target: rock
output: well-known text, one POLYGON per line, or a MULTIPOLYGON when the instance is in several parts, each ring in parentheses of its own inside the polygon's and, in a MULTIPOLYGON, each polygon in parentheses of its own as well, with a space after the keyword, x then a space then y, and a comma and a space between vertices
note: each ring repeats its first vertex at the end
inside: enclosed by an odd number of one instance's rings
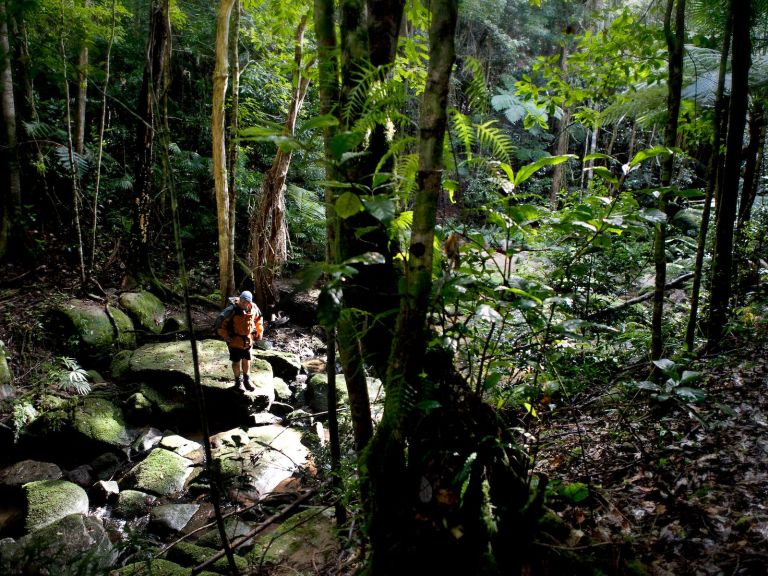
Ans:
MULTIPOLYGON (((229 518, 225 520, 225 531, 230 542, 236 539, 247 535, 257 524, 241 518, 229 518)), ((198 545, 216 549, 221 549, 222 545, 219 530, 215 528, 210 530, 197 540, 198 545)), ((249 538, 236 549, 239 551, 252 548, 253 544, 253 538, 249 538)))
POLYGON ((167 435, 162 438, 160 442, 161 447, 172 451, 181 456, 189 458, 193 460, 195 454, 203 451, 203 446, 199 443, 188 439, 178 435, 167 435))
POLYGON ((27 513, 25 523, 26 532, 33 532, 51 524, 71 514, 87 514, 89 505, 88 496, 83 488, 65 480, 43 480, 27 483, 24 487, 27 504, 27 513))
POLYGON ((133 439, 133 435, 128 432, 121 409, 105 398, 87 397, 83 401, 81 406, 74 410, 74 428, 79 432, 103 448, 116 448, 126 453, 133 439))
POLYGON ((265 360, 271 365, 274 375, 288 382, 293 381, 296 377, 301 369, 302 365, 297 354, 272 350, 262 350, 254 349, 251 357, 265 360))
POLYGON ((250 442, 249 434, 244 430, 238 428, 216 434, 210 437, 211 447, 215 449, 231 447, 237 448, 244 446, 250 442))
POLYGON ((12 382, 12 375, 9 368, 7 358, 7 351, 4 342, 0 340, 0 387, 10 386, 12 382))
POLYGON ((172 334, 185 331, 187 330, 187 322, 185 317, 179 314, 173 314, 166 319, 162 329, 162 334, 172 334))
POLYGON ((93 483, 93 475, 92 477, 93 468, 88 465, 82 465, 66 473, 66 476, 68 480, 84 488, 90 487, 93 483))
POLYGON ((291 389, 285 381, 282 378, 276 377, 273 380, 273 387, 275 391, 275 399, 288 402, 292 397, 293 394, 291 389))
MULTIPOLYGON (((313 412, 327 412, 329 408, 328 405, 328 379, 326 374, 317 373, 308 379, 306 393, 306 400, 313 412)), ((336 379, 337 407, 348 401, 348 395, 345 380, 343 374, 338 374, 336 379)))
POLYGON ((270 407, 270 413, 281 419, 286 418, 290 413, 294 412, 294 408, 290 405, 282 402, 273 402, 270 407))
POLYGON ((159 444, 163 438, 163 434, 159 429, 152 427, 148 427, 141 431, 137 436, 131 446, 132 453, 137 454, 142 454, 147 452, 159 444))
POLYGON ((282 418, 280 416, 266 412, 259 412, 251 415, 253 422, 252 422, 254 426, 261 426, 273 424, 279 424, 282 422, 282 418))
POLYGON ((143 516, 148 513, 151 507, 157 499, 155 496, 140 491, 127 489, 122 491, 118 495, 116 504, 113 510, 113 514, 119 518, 126 518, 128 519, 143 516))
POLYGON ((51 328, 57 333, 57 341, 65 343, 65 349, 71 354, 82 360, 102 361, 111 359, 116 350, 135 347, 134 327, 129 317, 118 308, 108 307, 109 313, 114 321, 113 325, 104 305, 89 301, 72 299, 54 309, 51 316, 55 323, 51 328))
POLYGON ((181 532, 189 522, 200 507, 198 504, 166 504, 152 508, 150 512, 150 521, 149 525, 150 529, 164 534, 166 533, 181 532))
POLYGON ((125 478, 126 485, 135 489, 159 495, 168 495, 182 492, 192 473, 192 461, 168 450, 155 447, 145 459, 128 472, 125 478))
POLYGON ((153 560, 133 563, 111 572, 109 576, 189 576, 190 570, 167 560, 161 559, 151 559, 153 560))
POLYGON ((115 354, 111 362, 109 370, 113 379, 119 381, 124 379, 128 372, 130 359, 133 353, 133 350, 122 350, 115 354))
POLYGON ((314 572, 313 566, 324 566, 336 556, 338 551, 338 540, 335 535, 335 524, 332 510, 320 508, 309 508, 289 518, 269 534, 262 534, 257 538, 253 550, 245 556, 251 564, 260 565, 262 561, 268 566, 290 566, 295 573, 314 572))
MULTIPOLYGON (((307 464, 308 450, 301 442, 301 432, 278 425, 268 425, 249 428, 247 432, 246 443, 237 447, 222 442, 213 452, 213 456, 219 463, 223 481, 231 485, 243 482, 245 488, 253 492, 249 497, 254 500, 270 492, 283 480, 289 477, 299 468, 307 464)), ((241 430, 238 430, 235 436, 242 442, 241 430)))
POLYGON ((155 334, 161 333, 164 325, 166 313, 165 306, 156 296, 146 291, 122 293, 119 299, 120 306, 124 308, 135 323, 143 329, 155 334))
POLYGON ((63 472, 56 464, 31 460, 25 460, 14 464, 0 471, 0 488, 20 489, 23 485, 33 481, 50 480, 60 480, 63 476, 63 472))
POLYGON ((121 463, 120 459, 113 452, 107 452, 96 457, 91 463, 95 475, 98 479, 103 480, 111 478, 115 474, 121 463))
MULTIPOLYGON (((182 565, 192 567, 200 564, 208 559, 215 554, 215 550, 187 542, 181 542, 169 550, 168 555, 169 559, 182 565)), ((229 573, 229 566, 227 557, 222 557, 208 567, 215 572, 225 574, 229 573)), ((248 563, 246 559, 241 556, 234 555, 235 563, 239 573, 245 573, 248 567, 248 563)))
POLYGON ((80 514, 68 515, 37 531, 21 538, 13 544, 0 544, 0 571, 4 576, 38 574, 102 574, 113 564, 117 556, 100 520, 80 514))
POLYGON ((95 483, 90 489, 89 494, 91 503, 95 505, 102 505, 115 502, 118 498, 120 492, 118 484, 116 481, 106 481, 102 480, 95 483))

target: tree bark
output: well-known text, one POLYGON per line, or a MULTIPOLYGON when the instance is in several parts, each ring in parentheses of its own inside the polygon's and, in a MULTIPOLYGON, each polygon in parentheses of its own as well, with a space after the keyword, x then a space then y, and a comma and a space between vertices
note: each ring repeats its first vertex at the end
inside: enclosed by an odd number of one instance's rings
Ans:
MULTIPOLYGON (((88 47, 86 38, 82 38, 78 59, 77 75, 78 77, 78 87, 76 99, 75 142, 74 145, 76 154, 82 155, 84 151, 85 141, 86 114, 89 56, 88 47)), ((89 5, 89 0, 83 0, 82 5, 85 10, 89 5)))
POLYGON ((694 267, 694 277, 691 294, 691 306, 686 331, 685 345, 688 352, 693 352, 696 331, 698 320, 698 311, 700 290, 703 273, 703 264, 710 220, 712 203, 714 198, 719 195, 721 170, 721 158, 720 148, 726 132, 724 124, 727 119, 725 112, 727 99, 725 95, 725 83, 732 32, 733 21, 731 7, 729 2, 720 63, 714 113, 714 131, 711 156, 707 169, 707 184, 704 207, 698 236, 697 249, 694 267))
POLYGON ((733 16, 733 26, 731 60, 731 75, 732 79, 728 128, 723 179, 723 187, 717 207, 717 213, 710 299, 710 310, 707 334, 707 349, 714 350, 719 347, 727 320, 731 293, 731 277, 733 254, 733 235, 740 178, 743 137, 747 113, 749 85, 749 71, 751 64, 751 0, 731 0, 731 8, 733 16))
POLYGON ((237 195, 236 182, 237 166, 239 151, 238 137, 239 127, 239 101, 240 79, 239 52, 240 18, 240 0, 235 0, 232 10, 233 14, 230 37, 229 57, 230 61, 230 74, 232 82, 229 110, 229 139, 227 145, 227 190, 229 201, 229 243, 227 269, 233 273, 230 279, 232 283, 231 294, 234 289, 235 250, 237 195))
MULTIPOLYGON (((556 123, 556 143, 553 152, 554 156, 567 154, 569 137, 568 132, 568 128, 570 121, 570 112, 567 108, 563 108, 561 117, 556 123)), ((558 197, 566 182, 566 168, 564 163, 553 166, 552 181, 549 201, 551 210, 556 210, 558 205, 558 197)), ((560 63, 561 72, 564 72, 567 66, 568 50, 569 37, 566 37, 561 48, 560 63)))
MULTIPOLYGON (((685 35, 685 0, 668 0, 664 23, 664 31, 669 52, 669 72, 667 104, 668 108, 664 142, 669 149, 676 146, 683 77, 683 54, 685 35), (672 12, 676 5, 676 11, 674 32, 672 28, 672 12)), ((666 281, 666 222, 656 224, 654 245, 655 282, 653 303, 652 326, 651 360, 656 360, 662 358, 664 346, 663 327, 664 292, 666 281)), ((671 154, 662 161, 661 187, 670 187, 675 157, 671 154)), ((663 194, 659 199, 659 209, 667 213, 667 201, 663 194)))
POLYGON ((18 150, 18 143, 16 127, 16 109, 13 88, 13 80, 6 8, 6 0, 0 0, 0 84, 2 115, 4 130, 4 158, 7 171, 3 179, 2 217, 0 219, 0 260, 12 256, 18 246, 16 239, 18 235, 21 212, 21 174, 18 150))
POLYGON ((137 111, 138 121, 135 151, 136 161, 134 171, 133 226, 130 251, 129 274, 141 282, 151 276, 150 249, 151 214, 153 182, 152 172, 157 109, 157 104, 164 89, 164 69, 169 65, 171 34, 169 10, 169 0, 153 0, 150 6, 150 28, 146 51, 146 59, 137 111))
MULTIPOLYGON (((262 311, 268 314, 280 298, 274 281, 287 260, 288 231, 285 221, 285 203, 284 188, 293 153, 278 148, 270 168, 265 175, 261 188, 260 203, 254 208, 250 223, 251 271, 253 278, 256 301, 262 311)), ((303 68, 303 46, 307 17, 303 16, 297 28, 295 45, 293 83, 294 89, 282 133, 288 136, 294 135, 296 121, 306 95, 310 80, 303 68)))
POLYGON ((213 167, 218 220, 219 272, 219 286, 222 306, 235 290, 234 267, 232 224, 230 220, 230 196, 228 191, 227 166, 227 154, 225 132, 225 109, 226 95, 229 77, 229 41, 231 13, 236 0, 221 0, 217 16, 215 54, 215 66, 213 76, 212 115, 212 145, 213 167))

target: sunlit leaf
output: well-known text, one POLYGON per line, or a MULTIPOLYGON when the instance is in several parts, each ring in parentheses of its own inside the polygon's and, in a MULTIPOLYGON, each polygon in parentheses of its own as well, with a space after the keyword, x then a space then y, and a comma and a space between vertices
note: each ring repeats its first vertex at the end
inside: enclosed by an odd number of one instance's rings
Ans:
POLYGON ((335 204, 335 211, 340 218, 345 219, 350 217, 364 210, 364 207, 359 197, 354 192, 344 192, 337 200, 335 204))

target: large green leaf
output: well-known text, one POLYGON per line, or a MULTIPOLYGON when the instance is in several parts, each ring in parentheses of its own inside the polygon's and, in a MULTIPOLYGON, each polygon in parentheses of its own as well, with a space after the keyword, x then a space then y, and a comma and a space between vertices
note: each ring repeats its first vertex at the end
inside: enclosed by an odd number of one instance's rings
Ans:
POLYGON ((344 154, 354 149, 364 139, 364 134, 359 132, 341 132, 333 137, 330 144, 331 151, 333 156, 336 160, 340 160, 344 154))
POLYGON ((373 217, 382 222, 387 222, 392 220, 395 216, 396 205, 394 199, 382 196, 377 196, 373 197, 363 197, 362 201, 366 209, 373 217))
POLYGON ((514 181, 515 186, 518 186, 532 176, 536 172, 545 166, 556 165, 578 156, 571 154, 567 154, 565 155, 543 157, 530 164, 524 166, 520 168, 515 176, 514 181))
POLYGON ((302 130, 307 131, 315 129, 337 126, 339 123, 338 119, 334 116, 330 114, 326 114, 324 115, 316 116, 307 121, 302 124, 302 130))
POLYGON ((364 210, 364 207, 358 195, 352 192, 345 192, 336 200, 335 211, 340 218, 345 219, 350 217, 364 210))

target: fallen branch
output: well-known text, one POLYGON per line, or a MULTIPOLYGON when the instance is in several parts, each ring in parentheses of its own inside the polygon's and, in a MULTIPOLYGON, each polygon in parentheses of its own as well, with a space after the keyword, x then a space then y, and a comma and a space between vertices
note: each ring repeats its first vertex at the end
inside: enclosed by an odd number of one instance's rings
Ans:
MULTIPOLYGON (((604 316, 608 316, 636 304, 649 300, 653 297, 653 292, 651 291, 647 293, 628 300, 616 306, 609 308, 591 314, 586 318, 589 320, 593 320, 604 316)), ((694 276, 693 272, 687 273, 671 281, 664 286, 664 291, 678 287, 686 281, 694 276)))

